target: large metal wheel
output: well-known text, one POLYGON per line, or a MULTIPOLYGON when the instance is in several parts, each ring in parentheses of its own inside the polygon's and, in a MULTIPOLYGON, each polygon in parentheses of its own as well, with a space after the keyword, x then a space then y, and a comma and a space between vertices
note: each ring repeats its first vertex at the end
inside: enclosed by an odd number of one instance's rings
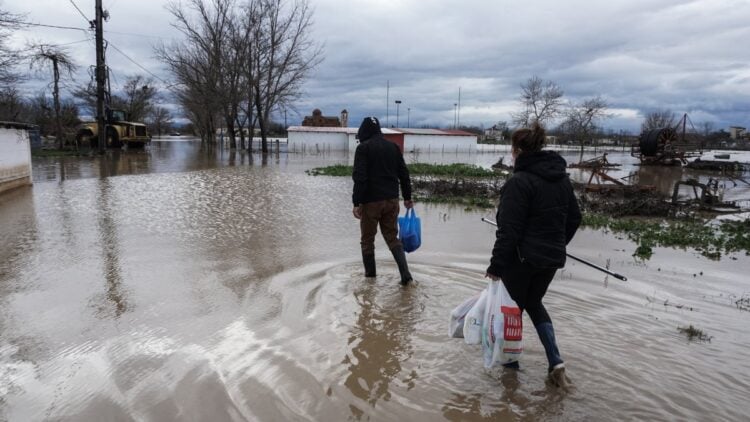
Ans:
POLYGON ((677 135, 674 129, 668 127, 666 128, 654 129, 642 134, 639 145, 641 154, 647 157, 653 157, 664 152, 665 146, 674 144, 677 140, 677 135))
POLYGON ((98 145, 98 139, 94 136, 92 132, 88 130, 82 130, 75 136, 79 146, 88 146, 91 148, 96 148, 98 145))
POLYGON ((119 148, 122 146, 116 131, 112 130, 108 130, 107 132, 106 139, 106 144, 108 148, 119 148))

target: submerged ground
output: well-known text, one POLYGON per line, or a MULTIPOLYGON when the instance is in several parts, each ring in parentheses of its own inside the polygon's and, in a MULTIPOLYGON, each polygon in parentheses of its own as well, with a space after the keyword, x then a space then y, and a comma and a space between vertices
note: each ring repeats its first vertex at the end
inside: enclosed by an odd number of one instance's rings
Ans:
MULTIPOLYGON (((352 161, 345 155, 275 155, 268 158, 224 151, 202 151, 195 142, 155 142, 145 151, 115 153, 109 158, 45 158, 34 161, 35 185, 0 198, 0 419, 17 420, 524 420, 555 419, 742 420, 750 413, 745 396, 750 387, 750 363, 745 356, 750 343, 750 313, 742 306, 750 295, 750 257, 738 252, 713 262, 694 251, 657 248, 648 262, 632 258, 633 242, 596 230, 581 230, 571 244, 571 252, 629 276, 626 284, 571 261, 557 274, 546 299, 576 391, 566 396, 544 385, 544 353, 527 318, 522 371, 483 371, 480 350, 447 337, 448 314, 453 307, 485 286, 484 272, 495 233, 479 219, 493 216, 491 211, 467 211, 464 207, 416 204, 423 227, 423 247, 408 256, 416 282, 410 289, 399 288, 397 272, 381 239, 377 243, 378 279, 364 280, 360 266, 357 222, 351 216, 350 179, 305 175, 310 168, 352 161), (678 328, 693 325, 712 337, 710 341, 690 341, 678 328)), ((411 161, 493 164, 503 152, 469 155, 406 156, 411 161)), ((669 175, 647 169, 640 175, 665 185, 669 175)))

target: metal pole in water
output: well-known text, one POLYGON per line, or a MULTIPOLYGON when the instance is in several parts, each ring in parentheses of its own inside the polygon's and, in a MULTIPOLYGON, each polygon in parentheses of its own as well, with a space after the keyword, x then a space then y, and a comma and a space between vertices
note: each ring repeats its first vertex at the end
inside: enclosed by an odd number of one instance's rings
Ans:
MULTIPOLYGON (((624 276, 592 263, 577 257, 571 254, 566 252, 566 255, 572 259, 605 273, 623 281, 627 281, 627 278, 624 276)), ((497 223, 493 221, 487 219, 483 217, 481 220, 486 223, 490 224, 497 227, 497 223)))

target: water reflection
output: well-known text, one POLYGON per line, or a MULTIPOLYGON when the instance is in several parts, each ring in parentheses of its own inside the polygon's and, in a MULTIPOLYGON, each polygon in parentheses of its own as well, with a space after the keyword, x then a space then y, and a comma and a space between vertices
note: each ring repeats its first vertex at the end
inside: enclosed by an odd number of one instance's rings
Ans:
MULTIPOLYGON (((115 217, 119 213, 111 197, 111 183, 107 178, 98 183, 99 193, 97 200, 98 210, 98 223, 100 232, 99 239, 103 248, 102 254, 103 272, 106 282, 106 299, 110 304, 100 304, 100 312, 106 314, 113 314, 116 319, 129 309, 127 300, 122 290, 122 280, 120 260, 121 251, 119 245, 115 217), (110 313, 106 311, 111 307, 110 313)), ((106 159, 100 162, 105 163, 106 159)))
MULTIPOLYGON (((413 353, 411 339, 418 310, 418 305, 415 299, 416 289, 401 289, 394 287, 379 287, 369 280, 365 280, 363 287, 353 293, 360 308, 354 330, 350 333, 349 343, 356 343, 342 363, 348 365, 349 374, 343 383, 353 395, 365 401, 374 409, 379 400, 388 401, 391 397, 391 384, 402 371, 402 365, 411 358, 413 353), (382 289, 385 293, 377 294, 382 289)), ((354 404, 350 404, 351 416, 360 420, 366 413, 366 409, 361 409, 354 404)), ((416 371, 412 371, 403 381, 409 389, 413 388, 417 377, 416 371)))

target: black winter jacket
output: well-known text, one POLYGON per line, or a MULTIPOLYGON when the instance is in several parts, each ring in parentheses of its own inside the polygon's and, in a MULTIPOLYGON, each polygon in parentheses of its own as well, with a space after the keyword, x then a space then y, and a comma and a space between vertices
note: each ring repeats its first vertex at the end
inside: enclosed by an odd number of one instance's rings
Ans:
POLYGON ((506 182, 501 191, 497 217, 498 227, 490 265, 486 272, 496 276, 502 276, 503 269, 512 263, 519 260, 540 268, 562 268, 566 261, 566 246, 574 235, 581 222, 581 213, 569 179, 566 173, 566 161, 554 151, 539 151, 541 152, 521 154, 516 160, 513 176, 506 182))
POLYGON ((400 150, 397 145, 384 139, 380 133, 362 142, 356 148, 353 173, 354 186, 352 198, 354 206, 376 201, 399 198, 399 184, 404 200, 411 200, 411 185, 409 173, 400 150))

